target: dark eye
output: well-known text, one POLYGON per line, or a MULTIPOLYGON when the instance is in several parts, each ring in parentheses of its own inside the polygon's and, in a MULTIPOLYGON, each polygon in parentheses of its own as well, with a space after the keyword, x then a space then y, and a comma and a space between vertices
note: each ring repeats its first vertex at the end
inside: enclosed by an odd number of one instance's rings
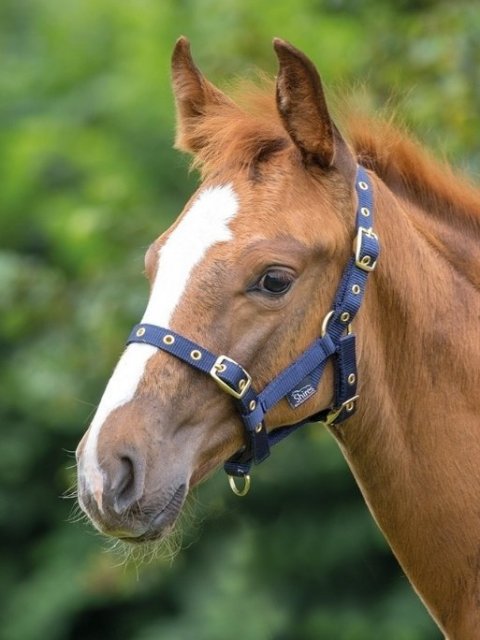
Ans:
POLYGON ((285 294, 291 287, 294 281, 294 277, 293 274, 285 270, 277 269, 271 269, 264 273, 256 285, 255 290, 275 296, 279 296, 285 294))

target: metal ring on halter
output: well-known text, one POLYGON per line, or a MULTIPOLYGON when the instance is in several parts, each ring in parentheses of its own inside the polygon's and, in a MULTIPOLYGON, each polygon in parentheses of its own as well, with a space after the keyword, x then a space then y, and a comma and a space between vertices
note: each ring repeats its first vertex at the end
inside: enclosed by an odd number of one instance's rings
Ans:
POLYGON ((240 497, 245 496, 249 491, 251 483, 250 475, 243 476, 244 480, 244 484, 242 489, 237 488, 236 480, 235 476, 228 475, 229 483, 231 489, 234 494, 240 497))
POLYGON ((336 311, 332 310, 327 313, 322 322, 321 331, 321 337, 324 337, 326 334, 328 329, 328 325, 332 317, 334 316, 335 312, 336 311))
MULTIPOLYGON (((321 333, 321 337, 323 338, 326 334, 328 330, 328 326, 330 321, 334 316, 336 311, 332 310, 327 313, 322 322, 321 333)), ((352 334, 352 324, 348 323, 346 327, 346 331, 348 335, 352 334)))

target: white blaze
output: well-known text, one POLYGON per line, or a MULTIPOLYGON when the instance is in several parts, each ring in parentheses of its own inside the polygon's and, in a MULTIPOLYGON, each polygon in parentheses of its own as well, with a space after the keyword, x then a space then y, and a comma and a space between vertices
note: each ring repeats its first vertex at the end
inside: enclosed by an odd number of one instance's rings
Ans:
MULTIPOLYGON (((231 185, 227 185, 203 190, 182 218, 159 252, 158 268, 148 304, 142 319, 143 323, 157 324, 169 329, 172 316, 182 297, 193 269, 200 263, 209 248, 220 242, 226 242, 232 239, 232 233, 228 225, 238 212, 238 200, 231 185)), ((82 457, 81 472, 101 509, 101 499, 103 487, 103 476, 98 462, 97 443, 102 426, 111 412, 132 399, 141 380, 147 363, 151 356, 157 352, 156 348, 150 345, 134 343, 128 346, 119 361, 108 383, 89 429, 82 457)))

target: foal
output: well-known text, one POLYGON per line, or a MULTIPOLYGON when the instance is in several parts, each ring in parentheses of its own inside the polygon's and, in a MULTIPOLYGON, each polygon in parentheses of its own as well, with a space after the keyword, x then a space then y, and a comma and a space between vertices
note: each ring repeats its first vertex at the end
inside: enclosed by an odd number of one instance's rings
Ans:
POLYGON ((144 261, 152 292, 142 322, 113 373, 94 418, 78 449, 79 501, 97 528, 105 534, 135 542, 160 538, 172 528, 189 489, 242 448, 246 438, 272 439, 285 426, 300 422, 334 405, 334 359, 328 362, 320 381, 312 382, 297 405, 281 398, 254 430, 245 433, 227 383, 220 393, 221 366, 248 370, 253 382, 249 392, 262 390, 319 338, 322 323, 327 334, 333 299, 353 250, 358 163, 367 168, 381 252, 375 271, 369 275, 365 298, 354 323, 357 343, 356 395, 341 408, 353 415, 341 423, 327 415, 328 428, 340 446, 375 519, 420 597, 449 639, 469 640, 480 636, 480 510, 476 508, 480 493, 480 462, 479 413, 475 400, 480 383, 480 344, 477 333, 480 310, 480 193, 436 163, 396 129, 350 119, 347 143, 331 120, 317 70, 303 54, 280 39, 274 42, 279 64, 275 97, 251 90, 239 106, 205 79, 193 63, 187 40, 180 38, 172 55, 173 83, 178 115, 177 147, 193 154, 204 181, 175 224, 151 244, 144 261), (226 354, 207 375, 198 370, 202 356, 210 352, 226 354), (182 362, 173 344, 185 346, 187 337, 193 345, 190 366, 182 362), (142 343, 142 335, 151 326, 163 327, 155 342, 142 343))

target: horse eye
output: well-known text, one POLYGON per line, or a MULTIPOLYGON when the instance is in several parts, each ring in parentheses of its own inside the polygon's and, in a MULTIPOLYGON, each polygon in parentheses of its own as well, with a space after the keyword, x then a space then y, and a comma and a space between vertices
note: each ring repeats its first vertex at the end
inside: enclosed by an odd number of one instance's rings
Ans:
POLYGON ((258 291, 278 296, 287 293, 293 283, 294 279, 293 275, 285 270, 273 269, 267 271, 261 278, 255 288, 258 291))

